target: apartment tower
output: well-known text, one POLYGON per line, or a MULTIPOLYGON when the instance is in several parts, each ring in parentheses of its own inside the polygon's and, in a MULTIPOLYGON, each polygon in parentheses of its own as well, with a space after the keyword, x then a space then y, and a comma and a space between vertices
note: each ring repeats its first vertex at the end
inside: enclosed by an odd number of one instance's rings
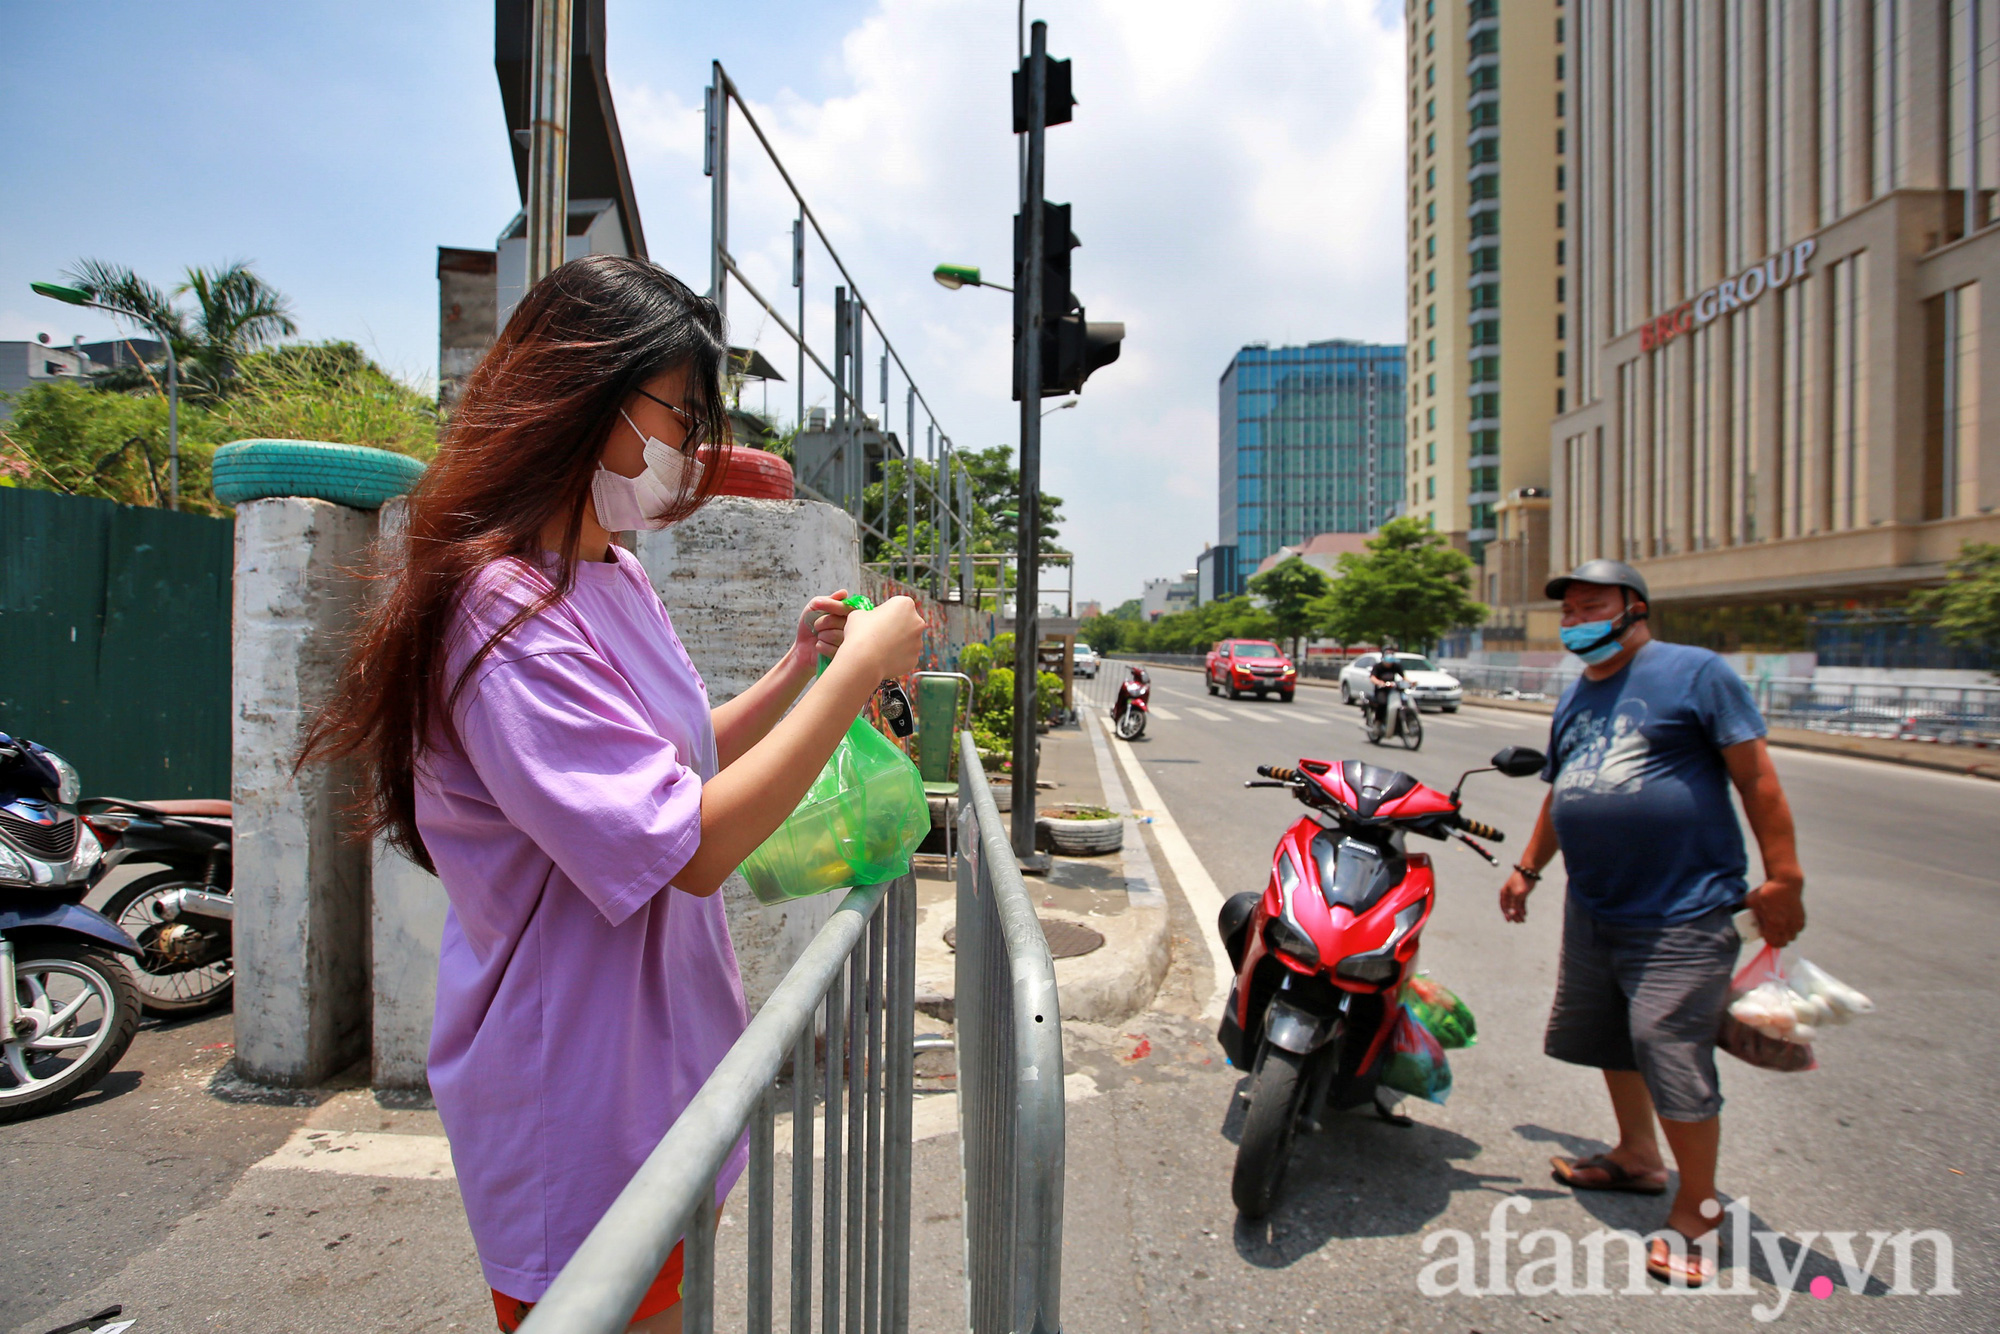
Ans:
MULTIPOLYGON (((1550 0, 1412 0, 1407 9, 1409 52, 1409 239, 1410 247, 1408 512, 1425 518, 1480 564, 1478 594, 1497 611, 1484 636, 1491 647, 1518 647, 1528 633, 1526 603, 1538 602, 1547 567, 1549 422, 1564 409, 1565 153, 1565 6, 1550 0)), ((1553 619, 1543 615, 1537 637, 1552 637, 1553 619)))

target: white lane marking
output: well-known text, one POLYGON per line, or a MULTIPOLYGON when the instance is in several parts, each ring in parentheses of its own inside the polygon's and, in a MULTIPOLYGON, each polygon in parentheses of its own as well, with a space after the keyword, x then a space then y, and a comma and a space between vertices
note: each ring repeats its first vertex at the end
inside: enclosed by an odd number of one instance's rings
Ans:
POLYGON ((301 1126, 278 1149, 252 1166, 254 1170, 297 1170, 356 1176, 446 1180, 456 1179, 448 1142, 444 1136, 319 1130, 301 1126))
POLYGON ((1230 721, 1228 716, 1203 707, 1190 707, 1188 712, 1194 716, 1212 722, 1226 722, 1230 721))
POLYGON ((1449 728, 1457 728, 1476 729, 1477 725, 1469 721, 1429 714, 1423 716, 1423 721, 1425 726, 1437 725, 1449 728))
POLYGON ((1243 709, 1234 710, 1234 717, 1238 719, 1269 723, 1283 723, 1285 719, 1272 712, 1259 710, 1243 709))
POLYGON ((1113 734, 1109 739, 1135 801, 1152 815, 1152 828, 1183 895, 1201 931, 1201 943, 1211 962, 1214 988, 1202 1011, 1202 1018, 1220 1019, 1233 978, 1226 955, 1209 935, 1218 919, 1225 900, 1143 769, 1130 745, 1113 734))
POLYGON ((1150 710, 1153 716, 1168 722, 1176 722, 1180 721, 1179 715, 1159 706, 1153 705, 1150 710))
MULTIPOLYGON (((912 1107, 912 1141, 921 1141, 960 1132, 957 1093, 917 1094, 912 1107)), ((1096 1096, 1100 1091, 1093 1077, 1089 1073, 1077 1072, 1064 1076, 1064 1101, 1072 1103, 1096 1096)), ((793 1119, 791 1113, 781 1113, 774 1118, 774 1149, 779 1156, 791 1157, 794 1148, 793 1119)), ((816 1113, 813 1122, 813 1151, 816 1158, 823 1158, 825 1147, 825 1118, 823 1113, 816 1113)))

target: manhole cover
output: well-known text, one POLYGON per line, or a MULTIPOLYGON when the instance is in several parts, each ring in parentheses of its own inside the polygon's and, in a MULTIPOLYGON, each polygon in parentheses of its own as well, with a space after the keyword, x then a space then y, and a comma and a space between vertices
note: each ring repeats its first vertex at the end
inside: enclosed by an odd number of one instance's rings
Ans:
MULTIPOLYGON (((1077 923, 1061 920, 1038 918, 1052 957, 1056 959, 1080 957, 1101 948, 1106 940, 1099 932, 1077 923)), ((945 930, 944 939, 947 946, 955 951, 956 943, 956 927, 945 930)))

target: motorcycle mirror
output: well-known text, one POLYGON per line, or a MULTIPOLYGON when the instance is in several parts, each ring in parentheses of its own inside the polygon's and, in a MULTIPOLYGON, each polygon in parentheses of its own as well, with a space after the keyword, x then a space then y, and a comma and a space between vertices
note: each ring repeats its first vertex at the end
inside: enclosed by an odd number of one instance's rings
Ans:
POLYGON ((1546 757, 1541 751, 1521 746, 1508 746, 1492 756, 1491 767, 1509 777, 1529 776, 1540 773, 1546 764, 1546 757))

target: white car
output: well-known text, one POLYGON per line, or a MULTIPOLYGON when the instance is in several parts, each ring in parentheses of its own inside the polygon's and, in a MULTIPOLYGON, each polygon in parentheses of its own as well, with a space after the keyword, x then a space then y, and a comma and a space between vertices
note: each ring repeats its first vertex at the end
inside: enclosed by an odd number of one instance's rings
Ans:
POLYGON ((1074 645, 1072 672, 1074 678, 1094 679, 1098 673, 1101 658, 1092 647, 1085 643, 1079 642, 1074 645))
MULTIPOLYGON (((1438 669, 1422 655, 1397 653, 1389 655, 1401 662, 1412 699, 1422 708, 1434 708, 1448 713, 1458 711, 1463 695, 1461 684, 1455 677, 1438 669)), ((1355 704, 1373 697, 1373 687, 1369 679, 1370 671, 1384 655, 1380 653, 1368 653, 1358 657, 1342 670, 1339 678, 1343 703, 1355 704)))

